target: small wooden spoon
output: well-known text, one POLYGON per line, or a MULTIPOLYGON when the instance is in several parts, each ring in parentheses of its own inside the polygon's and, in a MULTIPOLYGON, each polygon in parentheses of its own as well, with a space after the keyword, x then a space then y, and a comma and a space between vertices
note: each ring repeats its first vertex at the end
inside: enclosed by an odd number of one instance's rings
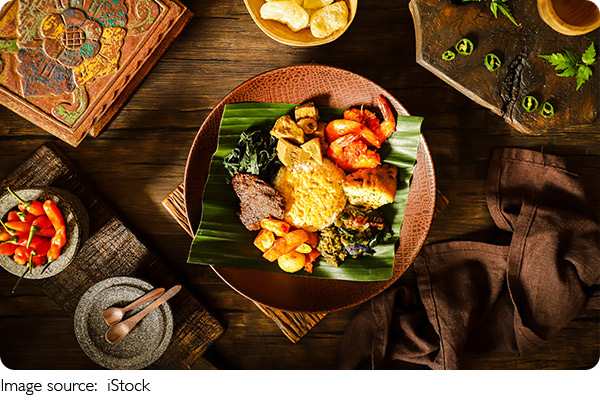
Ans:
POLYGON ((117 307, 111 307, 103 311, 101 315, 105 320, 108 325, 113 325, 120 321, 124 317, 125 312, 147 303, 151 302, 163 294, 165 290, 164 288, 156 288, 126 306, 121 308, 117 307))
POLYGON ((182 285, 176 285, 165 293, 151 304, 135 315, 124 321, 118 323, 109 328, 105 335, 107 341, 112 344, 116 343, 124 338, 135 326, 140 321, 149 313, 164 303, 180 291, 182 285))

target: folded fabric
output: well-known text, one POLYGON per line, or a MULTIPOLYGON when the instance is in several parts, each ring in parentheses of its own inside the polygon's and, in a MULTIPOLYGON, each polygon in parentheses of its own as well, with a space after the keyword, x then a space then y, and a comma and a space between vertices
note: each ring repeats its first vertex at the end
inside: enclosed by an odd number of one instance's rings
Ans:
POLYGON ((395 368, 418 367, 438 369, 460 369, 461 356, 467 352, 509 351, 520 355, 539 345, 570 322, 583 307, 590 292, 600 281, 600 226, 587 204, 580 176, 568 170, 562 158, 525 149, 495 149, 490 163, 486 191, 488 209, 497 227, 511 234, 509 246, 460 241, 434 244, 424 247, 409 270, 388 290, 364 305, 349 323, 343 336, 338 367, 343 368, 395 368))

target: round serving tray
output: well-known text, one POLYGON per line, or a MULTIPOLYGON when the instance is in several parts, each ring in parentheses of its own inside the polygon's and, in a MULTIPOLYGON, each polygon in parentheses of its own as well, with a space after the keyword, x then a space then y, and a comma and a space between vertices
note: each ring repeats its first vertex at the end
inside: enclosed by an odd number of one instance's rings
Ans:
MULTIPOLYGON (((390 286, 410 265, 424 244, 433 218, 436 196, 436 188, 433 164, 425 139, 422 135, 396 254, 392 280, 376 282, 358 282, 311 278, 218 266, 212 266, 216 273, 232 288, 249 299, 266 306, 286 311, 311 313, 330 312, 350 307, 370 299, 390 286)), ((185 204, 189 225, 195 233, 200 223, 203 192, 212 155, 217 146, 219 125, 225 104, 245 102, 265 102, 300 103, 310 100, 321 106, 345 107, 365 105, 374 105, 377 97, 384 94, 399 115, 410 115, 399 101, 381 87, 366 78, 345 70, 321 65, 301 65, 278 69, 261 74, 243 83, 227 95, 211 112, 199 130, 189 153, 184 181, 185 204)))

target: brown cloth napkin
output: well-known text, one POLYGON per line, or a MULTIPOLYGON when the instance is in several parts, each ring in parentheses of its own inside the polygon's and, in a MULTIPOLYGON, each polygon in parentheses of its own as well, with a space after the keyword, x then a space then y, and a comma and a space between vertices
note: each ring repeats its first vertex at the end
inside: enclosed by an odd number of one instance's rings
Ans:
POLYGON ((580 176, 569 171, 562 158, 529 150, 511 149, 495 149, 489 167, 486 194, 489 211, 497 227, 511 234, 509 245, 500 245, 461 241, 433 244, 424 247, 411 267, 393 287, 364 305, 349 323, 343 336, 338 367, 343 368, 411 368, 460 369, 461 355, 467 352, 507 351, 522 354, 539 345, 570 322, 585 304, 587 295, 596 287, 600 277, 600 228, 597 220, 587 206, 580 176))

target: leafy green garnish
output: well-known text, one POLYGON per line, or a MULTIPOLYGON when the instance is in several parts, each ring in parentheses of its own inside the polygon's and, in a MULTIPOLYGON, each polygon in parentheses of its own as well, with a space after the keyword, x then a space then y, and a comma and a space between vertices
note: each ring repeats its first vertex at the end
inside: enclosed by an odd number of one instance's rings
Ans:
POLYGON ((224 157, 223 164, 232 179, 236 174, 245 173, 259 176, 262 179, 269 180, 278 170, 281 165, 276 153, 276 149, 277 139, 267 131, 256 130, 251 132, 242 132, 238 144, 228 155, 224 157))
POLYGON ((550 55, 540 55, 540 57, 550 62, 554 66, 556 71, 562 71, 556 74, 562 77, 568 77, 575 76, 577 83, 577 90, 589 79, 592 74, 592 69, 589 67, 595 63, 596 53, 593 41, 590 46, 585 50, 581 58, 581 64, 579 61, 579 57, 573 52, 566 49, 559 53, 554 53, 550 55))
MULTIPOLYGON (((498 11, 505 15, 514 25, 519 26, 513 15, 509 5, 507 4, 507 0, 491 0, 490 9, 496 19, 498 16, 498 11)), ((474 1, 479 2, 482 0, 462 0, 462 2, 472 2, 474 1)))

